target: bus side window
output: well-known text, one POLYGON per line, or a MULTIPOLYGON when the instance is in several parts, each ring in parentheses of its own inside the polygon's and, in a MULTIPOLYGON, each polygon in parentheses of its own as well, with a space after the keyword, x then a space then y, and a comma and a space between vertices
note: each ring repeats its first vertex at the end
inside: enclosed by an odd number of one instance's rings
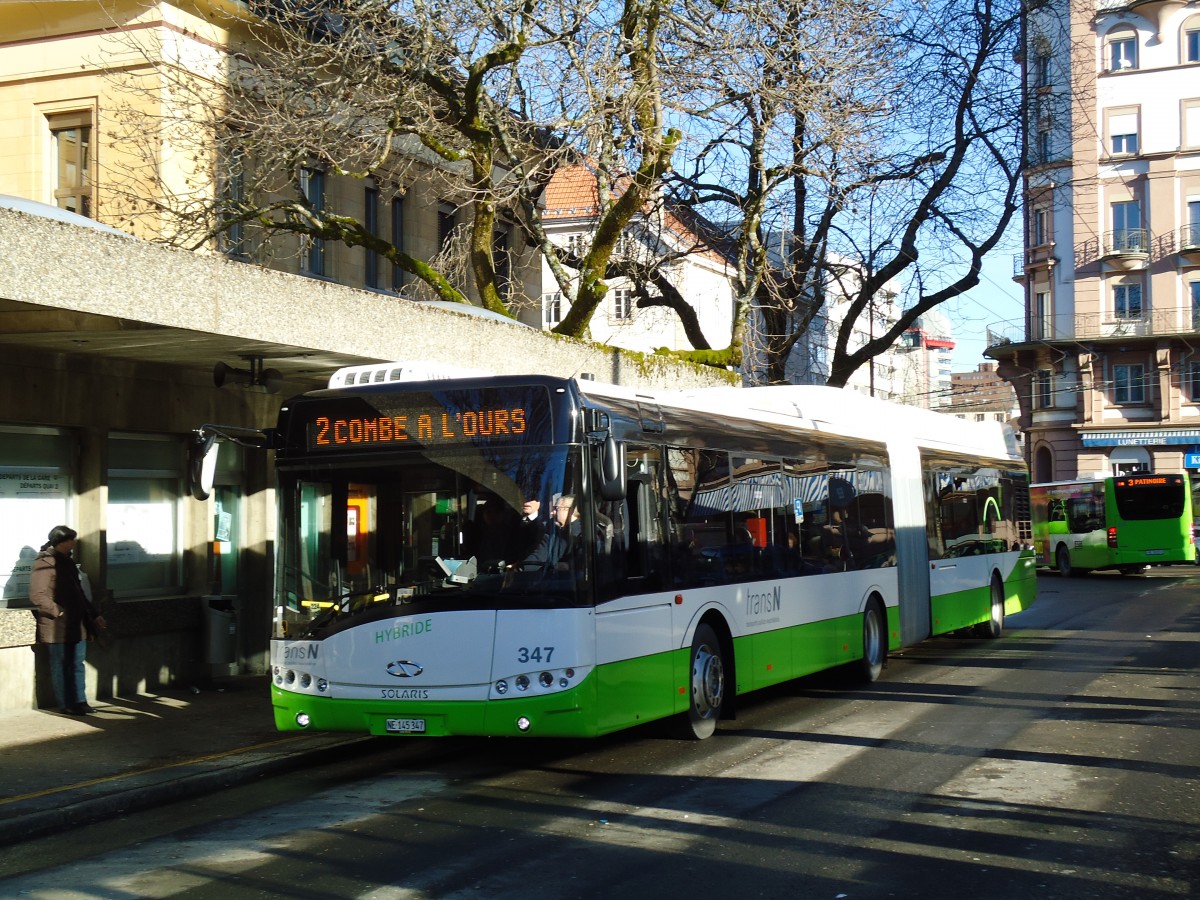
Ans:
POLYGON ((1088 533, 1103 527, 1103 516, 1098 511, 1092 498, 1071 499, 1067 503, 1066 513, 1069 533, 1078 534, 1088 533))
POLYGON ((661 585, 665 567, 665 548, 659 499, 660 489, 660 451, 656 448, 629 446, 626 451, 628 490, 623 500, 599 503, 595 513, 596 535, 596 576, 599 595, 604 597, 655 589, 661 585))

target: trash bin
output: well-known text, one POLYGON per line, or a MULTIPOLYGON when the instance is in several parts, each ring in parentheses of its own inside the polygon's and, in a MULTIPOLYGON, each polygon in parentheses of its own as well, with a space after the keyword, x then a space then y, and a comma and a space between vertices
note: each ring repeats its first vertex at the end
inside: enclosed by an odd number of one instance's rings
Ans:
POLYGON ((228 665, 236 662, 236 615, 233 597, 218 595, 204 597, 207 631, 206 660, 209 665, 228 665))

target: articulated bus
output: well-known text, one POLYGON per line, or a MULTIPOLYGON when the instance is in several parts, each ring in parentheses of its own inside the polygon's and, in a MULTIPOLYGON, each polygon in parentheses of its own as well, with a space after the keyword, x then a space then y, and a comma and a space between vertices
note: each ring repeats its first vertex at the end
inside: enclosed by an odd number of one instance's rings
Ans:
POLYGON ((595 736, 670 716, 687 737, 707 738, 744 693, 838 665, 868 681, 879 677, 889 651, 953 630, 998 638, 1006 617, 1032 603, 1036 584, 1032 550, 1019 539, 1018 513, 1027 509, 1027 476, 1009 432, 825 387, 722 388, 642 393, 589 380, 509 376, 410 382, 392 381, 386 367, 335 374, 336 387, 289 399, 270 438, 278 472, 277 602, 271 651, 272 699, 277 728, 404 735, 595 736))
POLYGON ((1191 489, 1186 474, 1135 473, 1122 476, 1031 485, 1030 492, 1034 542, 1039 565, 1056 567, 1064 577, 1093 570, 1115 569, 1125 574, 1142 574, 1147 566, 1192 563, 1195 559, 1191 489))

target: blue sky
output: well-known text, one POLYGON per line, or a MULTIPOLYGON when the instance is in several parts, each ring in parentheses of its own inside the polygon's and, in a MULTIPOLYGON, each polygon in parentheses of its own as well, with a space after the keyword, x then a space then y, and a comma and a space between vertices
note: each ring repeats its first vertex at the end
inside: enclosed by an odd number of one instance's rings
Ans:
POLYGON ((985 334, 988 326, 998 322, 1021 321, 1024 316, 1024 300, 1021 286, 1012 280, 1013 255, 1020 252, 1019 235, 1017 246, 1008 246, 1011 242, 1006 240, 987 258, 981 271, 981 284, 967 293, 938 307, 952 322, 956 344, 953 356, 955 372, 973 371, 984 360, 985 334))

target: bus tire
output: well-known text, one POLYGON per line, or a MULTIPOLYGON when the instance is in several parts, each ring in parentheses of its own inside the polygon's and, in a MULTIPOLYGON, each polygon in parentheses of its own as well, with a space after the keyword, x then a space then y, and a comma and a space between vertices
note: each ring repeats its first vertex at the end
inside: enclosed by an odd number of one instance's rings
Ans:
POLYGON ((683 735, 699 741, 710 737, 714 732, 725 702, 727 685, 726 667, 721 643, 716 632, 710 625, 702 623, 697 628, 691 645, 689 675, 689 703, 683 735))
POLYGON ((1076 571, 1071 567, 1070 554, 1065 545, 1059 545, 1056 552, 1056 563, 1059 574, 1063 577, 1069 577, 1076 571))
POLYGON ((859 662, 859 671, 862 682, 872 683, 878 680, 886 664, 887 646, 886 618, 878 598, 872 596, 863 612, 863 655, 859 662))
POLYGON ((988 621, 976 626, 976 634, 986 639, 996 639, 1000 637, 1003 631, 1005 612, 1005 594, 1003 585, 998 575, 993 575, 990 588, 990 613, 988 621))

